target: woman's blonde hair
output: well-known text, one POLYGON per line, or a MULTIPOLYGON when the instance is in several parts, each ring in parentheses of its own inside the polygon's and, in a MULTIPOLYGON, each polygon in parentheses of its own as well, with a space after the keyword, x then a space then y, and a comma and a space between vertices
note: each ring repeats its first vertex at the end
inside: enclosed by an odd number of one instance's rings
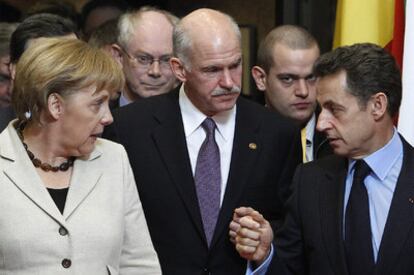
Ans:
POLYGON ((49 95, 53 93, 57 93, 64 98, 71 94, 78 92, 82 89, 92 85, 96 86, 97 91, 104 90, 108 90, 111 94, 119 91, 123 88, 124 82, 124 77, 120 66, 108 55, 100 49, 94 48, 82 41, 75 39, 49 38, 42 38, 34 42, 24 53, 17 64, 12 97, 12 104, 19 120, 27 120, 27 114, 30 113, 30 120, 39 121, 41 111, 46 109, 49 95))

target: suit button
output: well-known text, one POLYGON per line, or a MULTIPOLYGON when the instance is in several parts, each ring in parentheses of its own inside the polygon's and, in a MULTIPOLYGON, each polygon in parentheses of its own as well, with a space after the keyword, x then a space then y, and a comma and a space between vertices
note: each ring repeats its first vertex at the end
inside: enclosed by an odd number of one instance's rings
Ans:
POLYGON ((67 259, 63 259, 61 263, 64 268, 69 268, 71 265, 71 260, 67 259))
POLYGON ((61 236, 65 236, 69 233, 68 232, 64 227, 60 227, 59 229, 59 233, 61 236))
POLYGON ((205 272, 202 274, 206 275, 210 275, 211 273, 209 269, 210 268, 205 267, 203 271, 205 272))

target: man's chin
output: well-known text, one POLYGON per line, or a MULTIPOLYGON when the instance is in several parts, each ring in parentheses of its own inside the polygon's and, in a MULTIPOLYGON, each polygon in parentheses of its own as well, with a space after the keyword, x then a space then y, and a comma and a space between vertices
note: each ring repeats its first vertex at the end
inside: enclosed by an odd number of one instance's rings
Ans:
POLYGON ((142 94, 141 92, 141 97, 145 97, 144 98, 160 95, 166 93, 166 91, 164 90, 145 90, 142 94))
POLYGON ((313 114, 313 112, 296 112, 295 115, 291 116, 291 120, 292 119, 296 121, 300 124, 304 124, 306 125, 311 118, 313 114))

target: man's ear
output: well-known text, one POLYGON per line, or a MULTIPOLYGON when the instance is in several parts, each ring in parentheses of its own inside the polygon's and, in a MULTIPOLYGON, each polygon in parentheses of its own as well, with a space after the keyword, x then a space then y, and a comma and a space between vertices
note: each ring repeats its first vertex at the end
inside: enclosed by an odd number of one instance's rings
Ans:
POLYGON ((184 65, 180 59, 176 57, 172 57, 170 60, 170 65, 173 72, 177 79, 181 81, 181 82, 185 82, 186 80, 186 71, 184 67, 184 65))
POLYGON ((64 104, 63 99, 59 94, 55 93, 51 93, 48 97, 47 100, 47 104, 48 110, 50 115, 53 119, 58 120, 60 116, 64 113, 64 104))
POLYGON ((263 91, 267 90, 266 89, 266 77, 267 77, 266 73, 263 68, 262 68, 258 66, 253 66, 252 70, 251 68, 251 73, 254 80, 256 84, 258 90, 263 91))
POLYGON ((377 94, 372 95, 370 101, 367 103, 370 104, 371 110, 371 112, 375 120, 379 120, 380 119, 387 113, 388 99, 385 93, 381 92, 375 93, 377 94))
POLYGON ((108 51, 113 58, 119 63, 122 69, 123 66, 123 59, 122 50, 120 46, 116 44, 111 44, 109 49, 108 50, 108 51))

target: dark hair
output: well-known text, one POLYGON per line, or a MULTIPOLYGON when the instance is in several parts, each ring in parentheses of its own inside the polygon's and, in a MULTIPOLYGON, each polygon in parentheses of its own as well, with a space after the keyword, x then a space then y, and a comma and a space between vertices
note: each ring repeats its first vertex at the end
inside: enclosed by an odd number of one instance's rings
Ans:
POLYGON ((73 33, 77 35, 76 27, 74 23, 70 20, 57 15, 44 13, 42 14, 36 14, 31 16, 27 18, 20 24, 12 35, 10 43, 10 59, 11 63, 16 63, 20 57, 26 49, 29 40, 42 37, 55 37, 68 35, 73 33))
POLYGON ((20 21, 21 19, 21 14, 20 10, 3 1, 0 1, 0 21, 3 22, 7 22, 11 23, 20 21))
POLYGON ((85 24, 88 17, 90 13, 94 10, 98 8, 105 7, 111 7, 119 9, 122 13, 126 11, 129 7, 127 2, 123 0, 91 0, 86 3, 82 8, 81 13, 81 29, 84 31, 85 24))
POLYGON ((48 13, 58 15, 65 18, 70 19, 78 28, 79 22, 79 14, 76 9, 76 8, 73 4, 66 1, 58 0, 42 0, 33 5, 31 8, 29 8, 24 18, 37 14, 44 13, 48 13))
POLYGON ((257 64, 261 67, 268 73, 270 69, 273 65, 273 50, 276 44, 284 45, 293 50, 299 49, 301 50, 306 49, 310 49, 314 47, 319 48, 318 44, 316 40, 312 35, 312 34, 305 29, 299 26, 293 25, 284 25, 277 27, 270 31, 262 42, 260 43, 257 56, 257 64))
POLYGON ((118 19, 113 19, 104 23, 97 28, 92 32, 88 42, 90 45, 99 48, 101 48, 107 45, 109 45, 117 43, 118 33, 119 33, 118 28, 118 19))
POLYGON ((10 41, 12 33, 14 32, 18 25, 18 23, 12 23, 0 22, 0 57, 7 56, 9 55, 10 49, 10 41))
POLYGON ((359 99, 361 106, 365 107, 371 96, 379 92, 383 92, 387 96, 388 100, 387 109, 392 118, 397 113, 401 102, 402 92, 401 74, 393 56, 380 46, 370 43, 360 43, 349 46, 340 47, 332 51, 322 55, 316 62, 314 66, 314 72, 317 77, 322 77, 334 74, 340 71, 345 71, 346 77, 347 91, 359 99))

